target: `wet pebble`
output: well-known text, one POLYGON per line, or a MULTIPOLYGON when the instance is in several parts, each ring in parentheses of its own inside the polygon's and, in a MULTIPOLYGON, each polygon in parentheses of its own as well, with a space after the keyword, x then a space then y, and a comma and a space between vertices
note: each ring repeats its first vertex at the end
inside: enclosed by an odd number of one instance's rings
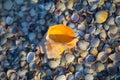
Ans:
POLYGON ((56 76, 56 80, 66 80, 66 76, 65 75, 61 75, 57 77, 56 76))
POLYGON ((65 57, 65 61, 66 59, 67 63, 69 63, 73 62, 75 58, 74 55, 70 54, 66 54, 65 57))
POLYGON ((84 80, 94 80, 94 78, 92 74, 88 74, 87 75, 86 74, 84 78, 86 79, 84 80))

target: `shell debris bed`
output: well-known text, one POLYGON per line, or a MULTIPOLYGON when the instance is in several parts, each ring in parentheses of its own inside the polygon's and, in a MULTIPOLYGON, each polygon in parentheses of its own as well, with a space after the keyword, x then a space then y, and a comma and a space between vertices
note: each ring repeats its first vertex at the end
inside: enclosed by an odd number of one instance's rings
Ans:
POLYGON ((119 80, 120 78, 120 20, 120 0, 0 0, 0 80, 97 80, 101 79, 108 80, 119 80))

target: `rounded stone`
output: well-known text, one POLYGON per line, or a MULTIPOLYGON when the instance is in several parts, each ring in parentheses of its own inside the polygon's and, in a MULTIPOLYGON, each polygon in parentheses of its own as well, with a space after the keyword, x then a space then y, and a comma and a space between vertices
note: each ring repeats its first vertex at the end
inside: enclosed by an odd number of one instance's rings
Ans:
POLYGON ((115 21, 117 25, 120 25, 120 16, 116 16, 115 21))
POLYGON ((78 42, 78 47, 82 50, 87 50, 88 46, 89 46, 89 42, 82 40, 78 42))
POLYGON ((90 64, 95 62, 96 61, 96 57, 94 55, 90 54, 86 57, 86 60, 85 58, 86 63, 90 64))

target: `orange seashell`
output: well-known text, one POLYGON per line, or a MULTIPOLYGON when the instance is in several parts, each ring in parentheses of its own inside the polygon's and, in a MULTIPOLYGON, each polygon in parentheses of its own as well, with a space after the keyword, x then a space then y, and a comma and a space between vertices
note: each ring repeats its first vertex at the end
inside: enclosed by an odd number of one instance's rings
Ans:
POLYGON ((76 36, 74 31, 69 27, 62 24, 58 24, 58 25, 51 26, 48 31, 46 37, 47 42, 46 47, 46 51, 48 59, 49 58, 59 58, 62 53, 64 50, 74 48, 76 45, 77 40, 78 42, 78 38, 76 36))

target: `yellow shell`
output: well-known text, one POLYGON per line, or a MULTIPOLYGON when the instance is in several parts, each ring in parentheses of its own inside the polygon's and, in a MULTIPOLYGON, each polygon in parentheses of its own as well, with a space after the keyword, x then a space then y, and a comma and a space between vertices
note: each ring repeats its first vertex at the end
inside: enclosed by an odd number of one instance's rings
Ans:
POLYGON ((104 23, 108 17, 108 13, 105 11, 98 11, 95 15, 96 22, 99 23, 104 23))

